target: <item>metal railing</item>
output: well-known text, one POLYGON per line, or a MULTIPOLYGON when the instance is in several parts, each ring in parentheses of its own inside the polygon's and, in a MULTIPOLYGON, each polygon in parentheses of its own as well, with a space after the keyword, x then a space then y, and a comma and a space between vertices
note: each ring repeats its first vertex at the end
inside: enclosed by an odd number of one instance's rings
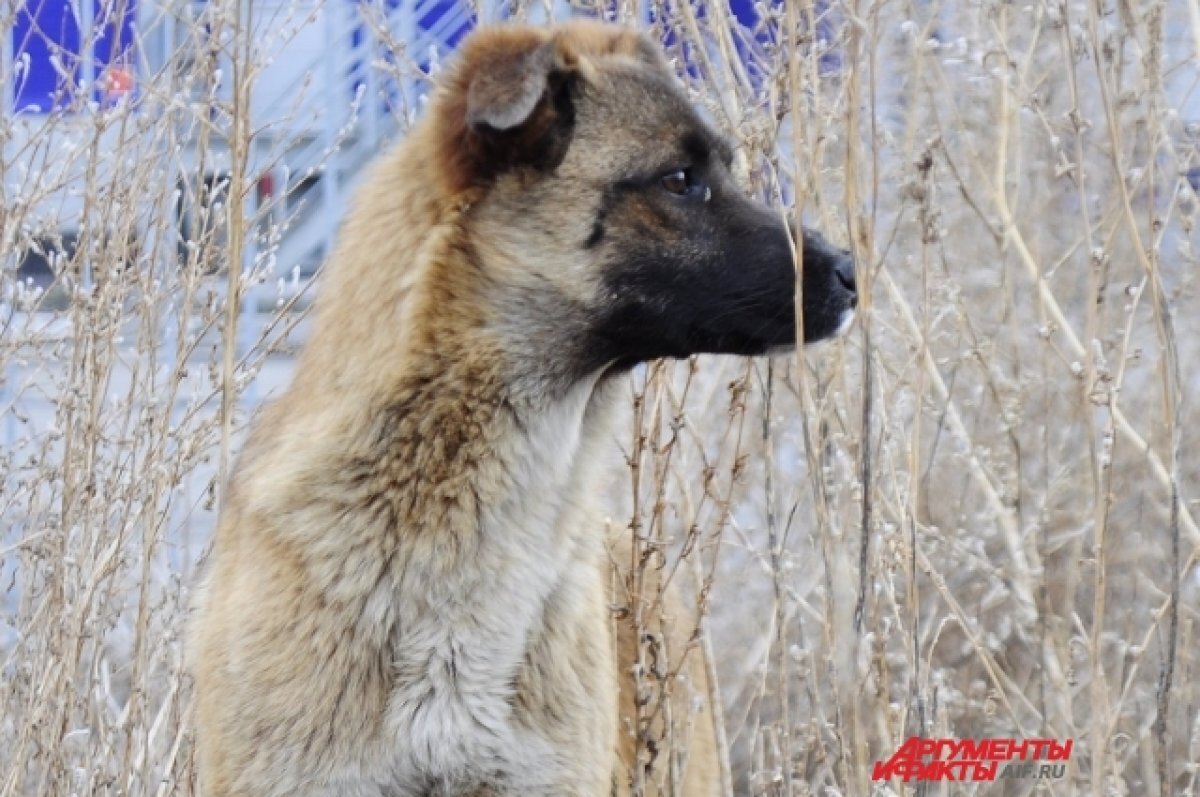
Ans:
POLYGON ((426 88, 428 69, 447 55, 475 19, 469 4, 455 0, 404 0, 392 7, 362 6, 355 3, 329 2, 322 19, 327 47, 300 72, 295 86, 255 113, 265 122, 283 117, 296 106, 296 93, 317 85, 314 100, 321 113, 311 136, 292 129, 297 145, 284 154, 280 184, 287 190, 303 183, 316 185, 288 213, 274 256, 277 273, 288 274, 297 268, 308 274, 330 250, 343 209, 344 197, 360 177, 362 166, 388 145, 416 114, 415 101, 426 88), (388 43, 400 44, 404 51, 397 53, 388 43), (389 69, 399 57, 404 64, 389 69))

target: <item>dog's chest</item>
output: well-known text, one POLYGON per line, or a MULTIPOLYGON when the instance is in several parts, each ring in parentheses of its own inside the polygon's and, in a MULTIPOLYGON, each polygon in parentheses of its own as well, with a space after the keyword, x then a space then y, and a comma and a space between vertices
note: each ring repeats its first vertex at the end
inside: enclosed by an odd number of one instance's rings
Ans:
MULTIPOLYGON (((580 463, 579 418, 539 418, 539 434, 514 449, 496 480, 493 498, 481 508, 478 535, 458 567, 443 571, 424 566, 405 568, 392 662, 394 686, 385 714, 385 729, 395 754, 389 768, 401 793, 468 793, 481 784, 506 783, 504 794, 538 789, 555 776, 559 740, 521 712, 523 697, 518 692, 522 667, 536 671, 557 666, 574 656, 570 643, 582 629, 605 620, 594 616, 595 598, 589 591, 601 590, 602 533, 581 519, 579 494, 590 463, 580 463)), ((572 702, 589 700, 582 683, 572 702)))
MULTIPOLYGON (((441 623, 414 623, 407 641, 394 654, 395 687, 388 704, 385 723, 394 755, 390 768, 402 787, 422 793, 470 794, 478 786, 504 784, 503 793, 535 792, 556 776, 557 739, 523 710, 527 696, 520 693, 520 684, 530 672, 541 673, 563 665, 573 652, 559 641, 573 638, 580 627, 597 619, 588 615, 589 603, 581 584, 564 582, 548 596, 530 586, 536 582, 513 567, 515 580, 524 580, 526 588, 483 583, 474 598, 441 613, 441 623), (547 628, 545 615, 553 615, 554 627, 547 628), (542 641, 531 647, 530 638, 542 641)), ((582 690, 570 697, 575 706, 590 699, 582 690)))
POLYGON ((521 683, 544 683, 544 674, 570 662, 570 692, 559 696, 574 711, 591 701, 607 665, 596 660, 578 664, 575 644, 580 637, 596 637, 592 627, 605 628, 602 565, 602 530, 598 523, 584 521, 582 496, 594 464, 580 422, 588 394, 581 395, 526 425, 494 471, 480 474, 474 486, 482 497, 477 528, 457 552, 455 568, 438 567, 431 562, 404 561, 396 585, 395 642, 389 658, 393 686, 384 715, 385 771, 399 793, 471 793, 481 785, 505 784, 497 793, 542 793, 562 775, 563 736, 529 713, 528 695, 521 694, 521 683))

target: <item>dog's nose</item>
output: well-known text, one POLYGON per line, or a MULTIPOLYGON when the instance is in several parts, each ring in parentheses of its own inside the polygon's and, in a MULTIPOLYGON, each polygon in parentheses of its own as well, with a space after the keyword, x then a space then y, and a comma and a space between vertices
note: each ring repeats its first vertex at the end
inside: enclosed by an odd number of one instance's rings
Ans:
POLYGON ((855 269, 853 259, 849 254, 843 254, 837 261, 834 267, 835 273, 838 279, 843 286, 854 295, 851 300, 852 307, 857 304, 856 290, 855 269))

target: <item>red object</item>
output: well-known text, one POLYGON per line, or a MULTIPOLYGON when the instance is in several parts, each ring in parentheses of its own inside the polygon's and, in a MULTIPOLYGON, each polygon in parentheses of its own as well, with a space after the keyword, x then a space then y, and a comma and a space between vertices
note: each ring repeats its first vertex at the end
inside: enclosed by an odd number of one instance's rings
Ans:
POLYGON ((260 176, 257 182, 257 193, 260 200, 274 196, 274 181, 272 173, 268 172, 260 176))
POLYGON ((102 90, 106 99, 114 100, 127 95, 132 92, 135 86, 136 80, 133 70, 129 66, 113 64, 106 69, 100 81, 102 90))

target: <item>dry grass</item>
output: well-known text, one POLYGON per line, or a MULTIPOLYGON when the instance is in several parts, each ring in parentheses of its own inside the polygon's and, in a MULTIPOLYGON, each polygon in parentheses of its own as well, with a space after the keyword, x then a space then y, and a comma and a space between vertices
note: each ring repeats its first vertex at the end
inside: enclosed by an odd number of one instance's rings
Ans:
MULTIPOLYGON (((1200 160, 1200 9, 1195 1, 1006 4, 852 1, 775 7, 747 64, 730 57, 745 33, 719 4, 657 6, 694 68, 685 78, 713 120, 740 143, 738 164, 748 186, 855 248, 864 310, 847 339, 792 358, 655 363, 635 376, 628 416, 614 443, 611 524, 633 528, 639 544, 625 576, 647 632, 637 677, 649 699, 639 720, 648 768, 633 777, 671 782, 687 719, 657 716, 673 677, 653 622, 663 584, 682 586, 704 611, 703 632, 685 655, 704 656, 719 679, 732 792, 737 794, 1200 794, 1200 469, 1195 391, 1200 363, 1195 194, 1183 174, 1200 160), (871 783, 871 765, 911 736, 1074 738, 1074 753, 1065 780, 933 785, 871 783)), ((249 415, 286 373, 285 351, 304 317, 284 298, 276 313, 241 313, 276 284, 273 245, 288 214, 254 202, 256 179, 289 145, 260 148, 247 111, 256 74, 308 12, 276 15, 259 45, 235 3, 213 3, 188 36, 207 28, 220 56, 183 63, 183 50, 143 83, 137 109, 125 102, 84 115, 0 118, 0 379, 0 795, 192 793, 190 698, 180 637, 194 573, 221 498, 221 483, 249 415), (44 293, 18 282, 19 253, 67 226, 78 230, 80 247, 53 262, 55 283, 44 293), (214 169, 229 176, 207 218, 181 243, 174 217, 179 194, 195 198, 214 169)), ((602 12, 628 20, 638 9, 624 2, 602 12)), ((374 65, 384 74, 411 68, 399 58, 374 65)), ((6 30, 16 9, 0 5, 6 30)))

